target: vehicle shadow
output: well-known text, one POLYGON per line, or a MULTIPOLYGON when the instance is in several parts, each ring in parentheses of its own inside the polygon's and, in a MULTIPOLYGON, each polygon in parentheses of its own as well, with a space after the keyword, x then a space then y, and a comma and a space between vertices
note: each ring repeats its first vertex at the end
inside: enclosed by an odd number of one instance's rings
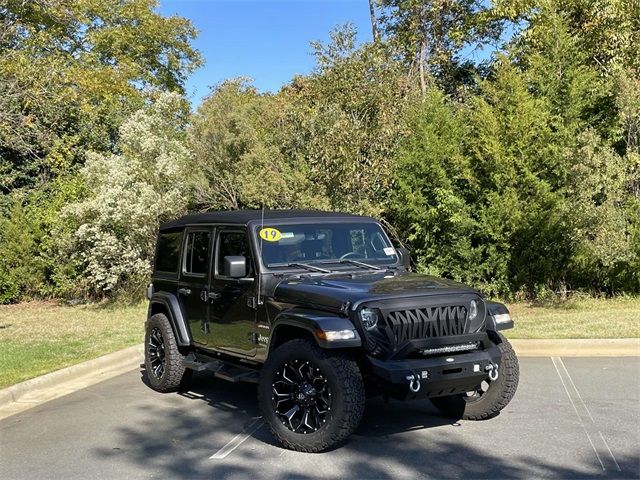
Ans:
MULTIPOLYGON (((343 446, 321 454, 305 454, 283 450, 275 441, 265 426, 254 431, 247 428, 260 415, 256 399, 256 386, 251 384, 231 384, 206 374, 196 374, 188 391, 159 396, 166 404, 144 403, 144 419, 134 425, 123 425, 118 431, 120 447, 117 452, 104 448, 93 451, 99 457, 112 459, 117 455, 127 456, 118 460, 148 472, 150 477, 177 478, 335 478, 387 479, 410 478, 638 478, 638 458, 617 458, 623 471, 601 472, 590 459, 574 462, 571 467, 547 459, 536 451, 535 444, 530 450, 513 452, 506 438, 485 438, 486 442, 471 442, 469 436, 463 437, 455 422, 440 415, 428 401, 386 403, 380 398, 369 399, 362 424, 343 446), (252 437, 223 460, 214 460, 209 457, 242 432, 243 426, 252 437)), ((573 445, 566 445, 567 456, 573 451, 573 445)), ((145 373, 141 371, 142 380, 146 382, 145 373)))

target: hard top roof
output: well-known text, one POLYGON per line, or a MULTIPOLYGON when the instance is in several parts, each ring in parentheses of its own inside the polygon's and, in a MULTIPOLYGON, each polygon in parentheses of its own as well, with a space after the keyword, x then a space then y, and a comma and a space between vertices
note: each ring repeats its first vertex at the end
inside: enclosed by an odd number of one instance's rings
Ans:
MULTIPOLYGON (((258 221, 262 219, 262 210, 236 210, 234 211, 214 211, 190 214, 184 216, 174 220, 162 223, 160 226, 160 231, 179 228, 189 225, 200 224, 221 224, 246 225, 252 221, 258 221)), ((309 219, 318 218, 348 218, 372 220, 371 217, 350 214, 348 213, 307 210, 264 210, 264 221, 303 218, 309 219)))

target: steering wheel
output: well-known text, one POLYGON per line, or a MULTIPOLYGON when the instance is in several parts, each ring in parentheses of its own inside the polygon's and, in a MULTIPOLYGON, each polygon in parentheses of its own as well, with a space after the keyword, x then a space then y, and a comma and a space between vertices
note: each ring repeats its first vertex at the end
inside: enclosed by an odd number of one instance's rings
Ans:
POLYGON ((360 253, 355 251, 351 251, 339 257, 340 260, 342 260, 353 257, 358 258, 365 258, 365 256, 364 255, 360 253))

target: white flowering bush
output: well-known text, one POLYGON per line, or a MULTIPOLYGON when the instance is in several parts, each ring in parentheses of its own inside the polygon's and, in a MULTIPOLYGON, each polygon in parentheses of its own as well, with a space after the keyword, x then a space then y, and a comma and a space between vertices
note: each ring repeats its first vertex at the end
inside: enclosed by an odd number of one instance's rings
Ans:
POLYGON ((81 276, 79 283, 85 294, 98 295, 114 292, 149 275, 158 223, 186 212, 188 184, 187 165, 190 154, 183 141, 186 112, 184 101, 179 94, 165 93, 152 105, 135 113, 122 125, 116 154, 105 155, 90 153, 81 172, 90 195, 84 201, 67 206, 62 213, 63 219, 77 226, 65 239, 61 239, 62 250, 71 262, 75 263, 81 276))

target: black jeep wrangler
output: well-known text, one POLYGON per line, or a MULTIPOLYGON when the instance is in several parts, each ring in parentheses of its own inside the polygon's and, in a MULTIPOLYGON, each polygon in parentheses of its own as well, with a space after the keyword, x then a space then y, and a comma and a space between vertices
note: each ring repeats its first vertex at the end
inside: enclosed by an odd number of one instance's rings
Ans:
POLYGON ((232 382, 257 382, 258 400, 263 416, 276 438, 289 449, 312 452, 323 451, 340 443, 354 431, 362 418, 366 395, 378 394, 399 399, 429 398, 445 415, 477 421, 497 415, 515 395, 519 376, 518 362, 511 345, 499 332, 514 325, 505 306, 485 300, 478 291, 455 282, 409 272, 409 251, 393 247, 382 226, 372 218, 347 214, 310 211, 235 211, 194 214, 160 225, 153 278, 147 292, 150 301, 145 338, 145 365, 151 387, 163 393, 181 388, 191 372, 205 370, 232 382))

